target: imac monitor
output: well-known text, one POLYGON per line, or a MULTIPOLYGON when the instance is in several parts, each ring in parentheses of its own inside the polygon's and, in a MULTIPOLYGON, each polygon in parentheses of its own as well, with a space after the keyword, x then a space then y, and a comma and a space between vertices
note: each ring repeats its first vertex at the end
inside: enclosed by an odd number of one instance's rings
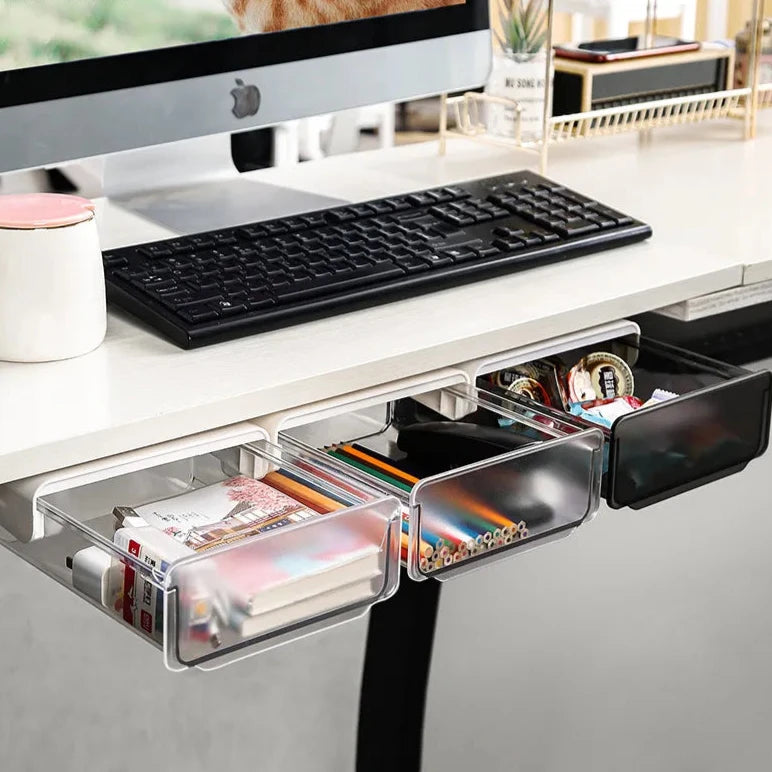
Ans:
POLYGON ((490 59, 487 0, 4 0, 0 5, 0 172, 32 168, 189 138, 272 125, 287 120, 364 105, 478 86, 486 80, 490 59))

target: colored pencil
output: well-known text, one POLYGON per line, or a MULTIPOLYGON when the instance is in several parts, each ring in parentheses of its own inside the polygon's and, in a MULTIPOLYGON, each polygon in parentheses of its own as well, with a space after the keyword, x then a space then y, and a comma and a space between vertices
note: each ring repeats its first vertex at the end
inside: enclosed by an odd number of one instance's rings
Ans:
POLYGON ((346 480, 342 479, 323 469, 305 460, 297 459, 294 463, 303 470, 321 479, 326 481, 347 492, 359 498, 369 498, 373 495, 363 491, 349 484, 346 480))
POLYGON ((299 484, 309 488, 322 496, 329 498, 341 504, 345 507, 351 506, 355 503, 351 499, 346 497, 343 493, 331 491, 318 480, 313 478, 309 479, 300 475, 297 473, 282 467, 278 470, 280 474, 299 484))
POLYGON ((306 485, 297 482, 278 472, 270 472, 263 478, 264 482, 286 494, 307 507, 321 514, 325 514, 345 508, 345 505, 319 493, 306 485))
POLYGON ((352 446, 348 445, 339 446, 337 450, 345 453, 394 477, 408 484, 413 485, 419 482, 419 478, 409 474, 398 468, 390 464, 385 463, 379 459, 352 446))
MULTIPOLYGON (((439 534, 443 543, 438 547, 438 551, 443 546, 449 545, 455 549, 462 543, 468 545, 475 540, 475 532, 461 527, 454 526, 453 524, 435 519, 431 519, 430 524, 431 531, 439 534)), ((422 536, 425 535, 421 526, 422 536)))
MULTIPOLYGON (((420 552, 422 556, 429 557, 434 551, 431 544, 421 538, 420 543, 420 552)), ((409 533, 409 521, 403 517, 401 525, 402 537, 406 537, 409 533)))
POLYGON ((332 449, 327 449, 327 453, 333 457, 381 480, 391 485, 407 492, 410 492, 412 486, 405 483, 370 467, 344 454, 332 449))
MULTIPOLYGON (((421 530, 421 535, 420 533, 421 540, 427 543, 427 545, 434 545, 433 550, 439 544, 440 547, 444 545, 444 542, 439 535, 428 529, 422 523, 421 530)), ((409 527, 409 518, 407 514, 403 512, 403 522, 402 527, 404 531, 409 527)))
POLYGON ((406 474, 413 474, 404 466, 409 463, 407 459, 401 460, 396 460, 378 452, 359 443, 348 443, 354 448, 386 464, 394 466, 402 471, 406 474))
POLYGON ((477 517, 494 524, 501 529, 508 528, 513 529, 517 528, 517 523, 503 516, 499 512, 480 501, 470 494, 462 490, 458 490, 454 497, 454 504, 477 517))

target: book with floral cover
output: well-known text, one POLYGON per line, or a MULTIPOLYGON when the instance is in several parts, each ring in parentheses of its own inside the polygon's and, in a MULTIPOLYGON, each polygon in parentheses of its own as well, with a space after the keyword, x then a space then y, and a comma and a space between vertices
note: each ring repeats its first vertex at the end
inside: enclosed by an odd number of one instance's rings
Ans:
MULTIPOLYGON (((214 570, 207 581, 224 604, 225 623, 242 627, 241 616, 268 616, 264 621, 247 625, 250 630, 269 626, 279 610, 286 607, 286 614, 314 609, 321 615, 341 605, 362 601, 362 592, 372 592, 372 583, 378 581, 383 571, 381 543, 365 532, 333 520, 323 526, 296 532, 278 548, 269 542, 253 543, 242 548, 217 552, 207 564, 214 570)), ((149 524, 191 550, 199 553, 259 534, 263 534, 312 518, 320 519, 324 517, 263 481, 242 475, 170 498, 137 507, 134 511, 149 524)))
POLYGON ((196 489, 167 499, 136 507, 135 512, 150 525, 156 527, 197 552, 226 544, 269 529, 271 525, 298 522, 319 515, 273 487, 253 478, 237 476, 216 484, 196 489))

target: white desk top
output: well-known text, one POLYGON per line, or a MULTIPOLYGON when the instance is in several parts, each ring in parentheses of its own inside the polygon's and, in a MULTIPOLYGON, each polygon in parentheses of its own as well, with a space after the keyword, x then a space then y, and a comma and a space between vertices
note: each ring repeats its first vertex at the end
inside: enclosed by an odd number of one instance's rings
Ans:
MULTIPOLYGON (((27 365, 0 363, 0 482, 166 440, 446 366, 701 295, 772 276, 772 249, 764 227, 770 210, 769 171, 772 167, 772 123, 766 122, 756 143, 742 143, 738 123, 685 127, 655 136, 652 146, 640 146, 635 136, 566 144, 553 150, 548 175, 652 224, 655 235, 650 242, 193 351, 182 351, 120 313, 110 313, 107 341, 93 354, 65 362, 27 365)), ((254 174, 255 178, 356 201, 533 166, 533 156, 453 139, 446 158, 437 157, 435 143, 333 158, 289 169, 270 169, 254 174)), ((103 213, 101 226, 105 246, 164 237, 164 230, 112 209, 103 213)))

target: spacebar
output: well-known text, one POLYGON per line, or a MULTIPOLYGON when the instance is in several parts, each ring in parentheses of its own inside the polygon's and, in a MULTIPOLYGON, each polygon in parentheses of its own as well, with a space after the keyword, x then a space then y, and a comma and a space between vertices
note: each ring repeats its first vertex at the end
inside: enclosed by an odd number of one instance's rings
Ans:
POLYGON ((273 290, 279 303, 285 303, 334 293, 361 285, 379 282, 395 277, 404 277, 406 272, 392 264, 386 264, 382 266, 374 266, 349 277, 340 277, 332 276, 316 279, 311 283, 300 286, 296 283, 286 288, 273 290))

